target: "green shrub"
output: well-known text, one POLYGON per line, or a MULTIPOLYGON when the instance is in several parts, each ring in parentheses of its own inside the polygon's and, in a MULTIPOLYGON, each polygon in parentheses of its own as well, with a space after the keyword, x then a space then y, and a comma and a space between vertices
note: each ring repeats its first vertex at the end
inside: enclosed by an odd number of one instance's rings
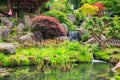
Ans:
POLYGON ((80 63, 81 62, 91 62, 92 58, 92 55, 89 49, 89 46, 87 45, 82 46, 82 44, 79 50, 79 53, 77 57, 80 63))
POLYGON ((60 23, 66 23, 64 24, 68 25, 68 29, 69 31, 74 30, 76 29, 74 25, 68 20, 66 16, 63 12, 54 10, 50 10, 49 12, 44 13, 44 15, 54 17, 58 19, 60 23))
POLYGON ((97 44, 93 44, 91 47, 92 52, 94 53, 100 51, 99 45, 97 44))
POLYGON ((52 8, 52 9, 60 11, 67 14, 72 12, 72 10, 70 8, 69 4, 66 2, 69 0, 59 0, 55 1, 55 2, 51 4, 52 8))
POLYGON ((23 65, 26 66, 30 64, 30 59, 29 61, 28 57, 24 56, 23 55, 20 61, 22 62, 20 62, 22 66, 23 65))
POLYGON ((7 67, 10 66, 15 66, 20 65, 20 61, 14 54, 13 56, 9 56, 5 58, 3 62, 3 66, 7 67))
POLYGON ((86 34, 82 35, 81 40, 83 42, 87 41, 89 37, 90 34, 88 33, 84 33, 86 34))

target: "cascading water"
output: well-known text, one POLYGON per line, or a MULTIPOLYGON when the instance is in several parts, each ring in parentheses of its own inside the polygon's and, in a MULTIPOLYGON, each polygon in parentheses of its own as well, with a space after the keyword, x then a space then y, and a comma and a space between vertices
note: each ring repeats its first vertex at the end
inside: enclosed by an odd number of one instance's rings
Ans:
POLYGON ((92 64, 97 63, 107 63, 105 61, 97 60, 96 61, 92 52, 92 64))
POLYGON ((80 36, 79 31, 70 31, 69 33, 68 31, 68 36, 70 41, 80 41, 81 40, 80 36))

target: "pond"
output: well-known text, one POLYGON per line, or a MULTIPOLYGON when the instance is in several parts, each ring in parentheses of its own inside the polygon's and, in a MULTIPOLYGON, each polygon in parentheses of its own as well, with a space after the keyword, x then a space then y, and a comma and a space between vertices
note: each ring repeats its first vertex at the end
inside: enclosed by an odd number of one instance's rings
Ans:
POLYGON ((37 67, 33 66, 29 67, 26 66, 22 67, 16 67, 12 68, 11 72, 10 70, 10 75, 6 77, 3 77, 2 80, 112 80, 110 79, 114 77, 114 73, 111 70, 112 66, 113 67, 111 64, 105 63, 93 63, 95 64, 87 63, 80 63, 79 65, 75 65, 74 68, 69 71, 53 70, 47 69, 49 70, 43 71, 45 72, 38 71, 37 67))

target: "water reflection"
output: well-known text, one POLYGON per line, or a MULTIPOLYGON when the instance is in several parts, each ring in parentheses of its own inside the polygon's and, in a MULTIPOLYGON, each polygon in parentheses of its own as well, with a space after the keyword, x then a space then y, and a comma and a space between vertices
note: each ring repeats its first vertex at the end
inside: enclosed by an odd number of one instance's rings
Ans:
POLYGON ((5 77, 1 80, 110 80, 114 75, 111 70, 112 65, 110 64, 100 63, 96 63, 93 65, 90 63, 82 63, 78 65, 77 65, 70 71, 65 71, 55 70, 51 70, 49 69, 43 72, 38 71, 36 67, 19 67, 13 68, 12 72, 11 70, 11 75, 7 77, 5 77))

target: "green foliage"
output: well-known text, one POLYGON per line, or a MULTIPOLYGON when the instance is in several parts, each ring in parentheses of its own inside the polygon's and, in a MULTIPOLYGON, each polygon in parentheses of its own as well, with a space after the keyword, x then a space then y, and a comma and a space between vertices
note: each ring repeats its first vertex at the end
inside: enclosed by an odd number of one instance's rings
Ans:
POLYGON ((67 0, 57 0, 57 1, 51 4, 53 10, 60 11, 67 14, 71 12, 71 10, 68 3, 67 4, 67 0))
POLYGON ((74 30, 75 30, 75 26, 68 20, 66 16, 63 12, 54 10, 50 10, 49 12, 44 13, 44 15, 49 16, 50 16, 54 17, 58 19, 60 23, 66 23, 64 24, 68 25, 68 29, 69 31, 74 30))
POLYGON ((120 72, 119 74, 120 69, 118 72, 118 73, 115 74, 114 79, 115 80, 120 80, 120 72))
POLYGON ((81 40, 83 42, 87 41, 89 37, 90 34, 88 33, 84 33, 86 34, 82 35, 81 40))
POLYGON ((5 60, 5 55, 2 53, 0 53, 0 62, 3 62, 4 58, 5 60))
POLYGON ((93 44, 91 47, 92 52, 96 52, 100 51, 99 46, 98 44, 93 44))
POLYGON ((120 11, 118 10, 120 7, 120 0, 104 0, 106 1, 102 0, 101 0, 104 4, 106 8, 106 10, 113 12, 115 15, 120 15, 120 11))
POLYGON ((119 17, 111 18, 113 17, 103 16, 105 17, 97 18, 99 17, 94 17, 86 19, 85 25, 85 29, 87 29, 90 34, 99 42, 100 47, 101 47, 105 46, 104 41, 101 37, 101 35, 107 36, 106 37, 107 39, 114 38, 112 39, 117 39, 118 36, 119 38, 120 30, 120 23, 119 25, 120 22, 119 17))
POLYGON ((83 15, 85 17, 92 16, 96 14, 97 14, 97 13, 99 10, 99 8, 95 6, 93 6, 89 4, 83 4, 85 5, 81 5, 83 6, 79 8, 81 9, 79 9, 83 15))
POLYGON ((3 62, 3 66, 7 67, 10 66, 15 66, 20 64, 20 60, 15 57, 17 56, 9 56, 5 58, 3 62))
POLYGON ((79 42, 71 42, 67 41, 65 42, 59 46, 58 47, 50 46, 52 47, 40 48, 30 48, 18 49, 16 50, 16 54, 14 55, 12 55, 5 57, 2 55, 1 56, 1 60, 3 56, 4 57, 3 64, 3 66, 11 66, 24 65, 28 65, 32 64, 29 62, 31 62, 29 58, 27 57, 32 56, 35 58, 33 62, 37 62, 39 66, 40 64, 41 66, 41 67, 45 65, 48 65, 49 62, 52 66, 62 65, 60 66, 65 66, 65 67, 69 65, 70 65, 71 62, 79 61, 80 62, 90 62, 92 58, 92 55, 90 53, 89 46, 87 45, 82 46, 79 42))
POLYGON ((80 54, 77 56, 79 60, 79 62, 90 62, 92 59, 92 55, 89 50, 89 46, 87 45, 83 46, 81 46, 80 49, 80 54))
POLYGON ((80 2, 84 4, 85 3, 92 4, 100 1, 101 2, 105 5, 107 11, 113 12, 115 15, 119 15, 120 11, 118 10, 120 7, 120 0, 83 0, 80 2))
POLYGON ((12 66, 25 65, 23 66, 28 65, 30 64, 30 62, 27 56, 21 55, 11 55, 9 56, 4 58, 3 63, 2 61, 3 65, 3 66, 8 67, 8 66, 12 66))
POLYGON ((120 17, 116 16, 112 19, 112 22, 110 26, 112 26, 108 29, 109 31, 108 32, 108 36, 112 38, 119 39, 120 39, 120 17))
POLYGON ((99 1, 101 0, 81 0, 81 3, 84 3, 82 4, 86 3, 91 4, 99 1))
POLYGON ((75 25, 80 25, 81 23, 80 19, 81 20, 85 19, 84 18, 80 11, 78 10, 76 10, 73 12, 76 18, 75 23, 74 21, 75 25))

